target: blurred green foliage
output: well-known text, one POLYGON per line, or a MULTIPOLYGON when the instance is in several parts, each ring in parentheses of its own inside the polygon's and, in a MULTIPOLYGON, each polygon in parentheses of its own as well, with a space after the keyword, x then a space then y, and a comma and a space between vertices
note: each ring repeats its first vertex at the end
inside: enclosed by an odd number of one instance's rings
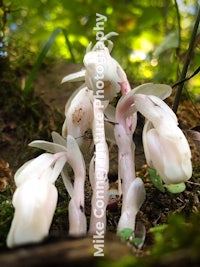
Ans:
MULTIPOLYGON (((54 30, 59 27, 65 29, 75 58, 77 63, 81 63, 87 46, 90 41, 95 42, 95 32, 93 29, 96 24, 96 13, 104 14, 107 18, 104 30, 105 34, 111 31, 119 32, 119 36, 111 38, 115 44, 112 54, 124 68, 132 82, 136 83, 142 83, 151 80, 173 84, 178 80, 179 72, 182 68, 184 57, 187 50, 190 37, 197 11, 198 4, 197 0, 150 0, 128 0, 118 1, 110 0, 106 1, 78 0, 71 1, 61 0, 58 1, 54 0, 0 0, 1 29, 2 27, 1 38, 4 36, 4 48, 7 52, 13 65, 18 68, 28 65, 34 65, 35 59, 38 54, 54 30)), ((48 53, 48 58, 52 60, 61 59, 72 61, 71 54, 66 44, 66 38, 61 32, 55 39, 55 41, 48 53)), ((199 36, 197 36, 196 45, 195 49, 189 70, 190 74, 200 65, 199 36)), ((189 83, 189 87, 194 89, 199 87, 199 83, 197 78, 193 78, 189 83)))
POLYGON ((199 251, 200 239, 199 230, 200 232, 199 224, 200 214, 194 214, 189 218, 185 219, 182 215, 173 214, 169 216, 168 223, 164 225, 159 225, 149 230, 153 236, 154 243, 152 247, 151 252, 147 250, 147 254, 142 257, 137 257, 134 255, 129 255, 125 257, 120 260, 112 262, 104 262, 98 266, 111 267, 118 267, 122 266, 127 267, 139 267, 170 266, 175 267, 184 266, 199 266, 200 257, 199 256, 199 251))

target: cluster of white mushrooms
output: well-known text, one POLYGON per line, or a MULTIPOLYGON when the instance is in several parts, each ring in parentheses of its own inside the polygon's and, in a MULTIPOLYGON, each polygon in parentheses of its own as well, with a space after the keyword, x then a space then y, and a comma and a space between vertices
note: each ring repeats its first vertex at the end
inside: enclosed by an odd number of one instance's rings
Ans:
POLYGON ((65 112, 66 119, 63 125, 62 136, 55 132, 52 133, 53 142, 38 140, 31 142, 30 146, 42 149, 46 151, 36 158, 25 163, 16 173, 14 177, 17 188, 13 196, 14 216, 7 239, 8 248, 28 243, 39 242, 48 235, 57 203, 58 192, 54 184, 57 178, 61 175, 66 189, 71 198, 68 206, 69 222, 69 234, 79 236, 95 232, 96 224, 100 221, 106 231, 106 207, 108 202, 109 190, 108 174, 109 170, 109 155, 107 141, 115 142, 118 147, 118 192, 122 197, 122 205, 121 216, 118 223, 117 231, 127 228, 135 229, 135 219, 138 212, 145 199, 145 189, 142 179, 135 176, 135 145, 133 141, 133 135, 137 122, 137 112, 141 113, 146 119, 143 131, 143 143, 147 164, 156 170, 165 184, 177 184, 187 181, 192 176, 191 152, 187 141, 183 133, 179 128, 176 116, 163 100, 169 96, 172 90, 170 86, 162 84, 144 84, 135 88, 131 89, 125 73, 117 61, 111 57, 112 42, 107 39, 116 33, 110 33, 101 40, 92 48, 90 44, 84 57, 84 70, 64 77, 62 82, 73 81, 83 81, 83 85, 77 89, 67 102, 65 112), (84 193, 85 181, 88 172, 92 191, 90 223, 87 227, 84 205, 85 198, 84 193), (90 159, 89 170, 87 170, 85 162, 88 157, 88 148, 91 144, 90 140, 84 139, 85 133, 92 132, 94 152, 90 159), (96 201, 99 196, 104 204, 100 211, 96 206, 96 201), (121 97, 115 107, 110 104, 113 99, 121 93, 121 97), (74 172, 74 177, 69 177, 68 170, 69 164, 74 172), (98 188, 102 189, 100 197, 98 188), (108 48, 104 43, 108 42, 108 48))

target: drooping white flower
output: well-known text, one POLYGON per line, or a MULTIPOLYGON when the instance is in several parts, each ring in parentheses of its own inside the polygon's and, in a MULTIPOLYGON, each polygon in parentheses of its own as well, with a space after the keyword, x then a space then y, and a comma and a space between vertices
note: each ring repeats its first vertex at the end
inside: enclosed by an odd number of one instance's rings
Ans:
POLYGON ((93 115, 93 92, 86 87, 81 87, 83 88, 78 89, 69 99, 66 104, 65 109, 65 116, 66 116, 62 129, 62 134, 66 139, 67 135, 69 135, 73 136, 76 140, 80 147, 82 152, 87 151, 91 144, 91 140, 84 137, 87 133, 92 131, 93 115))
POLYGON ((58 153, 54 155, 45 153, 23 165, 16 173, 14 178, 17 186, 17 188, 13 196, 13 205, 15 209, 14 217, 11 226, 7 239, 7 243, 8 247, 12 247, 28 243, 38 242, 44 239, 48 234, 55 210, 57 202, 57 190, 54 184, 66 161, 66 157, 65 153, 58 153))
POLYGON ((98 41, 93 49, 86 54, 83 61, 86 69, 85 78, 86 84, 88 88, 94 91, 94 96, 98 91, 98 97, 102 96, 102 100, 107 100, 111 101, 121 90, 123 91, 130 90, 130 86, 126 75, 124 71, 117 61, 110 55, 110 51, 105 45, 103 41, 98 41))
POLYGON ((103 37, 102 39, 95 44, 93 49, 91 43, 90 43, 86 51, 83 61, 85 69, 73 74, 68 75, 63 78, 62 83, 71 81, 72 82, 79 81, 83 81, 88 88, 93 91, 94 95, 98 95, 97 97, 102 100, 108 100, 110 101, 121 91, 123 94, 131 90, 126 74, 120 65, 110 54, 111 51, 114 44, 108 39, 112 36, 117 35, 117 33, 111 32, 103 37), (105 46, 105 41, 109 42, 108 43, 108 47, 105 46))
POLYGON ((136 94, 153 95, 163 99, 164 99, 171 95, 172 89, 170 86, 163 84, 159 84, 147 83, 142 85, 138 86, 130 91, 126 94, 125 94, 119 99, 116 110, 116 122, 124 126, 124 127, 129 134, 131 133, 130 129, 127 124, 127 120, 126 119, 133 115, 133 114, 137 112, 137 110, 134 104, 134 97, 136 94))
POLYGON ((134 95, 134 104, 136 109, 146 117, 146 122, 143 131, 143 140, 144 150, 147 162, 149 166, 156 169, 158 173, 162 179, 166 184, 177 184, 186 181, 191 178, 192 172, 191 153, 189 145, 185 136, 179 127, 176 116, 166 103, 165 103, 160 99, 154 96, 147 96, 139 94, 134 95))
POLYGON ((82 154, 76 141, 72 136, 68 135, 66 140, 57 133, 53 131, 52 135, 53 143, 40 140, 33 141, 28 145, 40 148, 52 153, 65 152, 67 156, 67 163, 72 167, 74 174, 74 181, 72 185, 71 178, 68 174, 68 170, 66 166, 63 167, 61 174, 65 186, 71 198, 69 205, 69 235, 83 235, 86 233, 87 229, 86 219, 84 209, 84 191, 85 179, 86 175, 85 164, 82 154))

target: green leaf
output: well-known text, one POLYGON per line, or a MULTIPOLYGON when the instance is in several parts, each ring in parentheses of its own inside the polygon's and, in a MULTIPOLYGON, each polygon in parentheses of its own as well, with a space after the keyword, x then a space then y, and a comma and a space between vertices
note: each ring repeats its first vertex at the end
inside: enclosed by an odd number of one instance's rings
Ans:
POLYGON ((183 192, 186 188, 185 183, 181 183, 177 184, 165 185, 165 186, 169 192, 174 194, 183 192))
POLYGON ((130 237, 133 233, 133 230, 130 228, 125 228, 123 229, 117 233, 117 237, 118 236, 121 238, 126 240, 130 238, 130 237))
POLYGON ((142 244, 143 244, 144 240, 141 238, 136 237, 131 239, 130 238, 130 242, 134 244, 134 245, 138 247, 142 244))
POLYGON ((67 31, 64 29, 62 29, 63 34, 65 38, 66 43, 66 47, 67 46, 71 56, 72 62, 76 62, 74 54, 72 50, 72 48, 71 44, 69 40, 67 31))
POLYGON ((133 233, 134 231, 130 228, 126 228, 122 229, 119 233, 118 231, 117 235, 118 236, 122 239, 128 241, 138 247, 142 244, 143 244, 144 240, 141 238, 137 237, 133 237, 133 233))
POLYGON ((150 233, 162 233, 166 228, 167 230, 168 225, 166 224, 161 224, 163 225, 158 225, 151 228, 149 230, 150 233))
POLYGON ((149 171, 151 181, 156 188, 160 191, 164 193, 165 191, 165 189, 162 183, 162 179, 161 178, 157 173, 155 169, 149 168, 148 169, 148 173, 149 171))
POLYGON ((61 30, 60 28, 56 28, 53 32, 43 48, 38 57, 31 72, 25 85, 24 91, 27 92, 31 91, 30 90, 30 87, 40 67, 43 60, 53 43, 56 37, 60 32, 61 30))
POLYGON ((46 55, 50 49, 54 41, 58 34, 59 34, 62 32, 65 38, 66 44, 68 48, 73 62, 75 62, 75 58, 73 53, 72 50, 71 44, 70 44, 66 30, 62 29, 63 28, 57 27, 52 33, 50 37, 47 41, 39 55, 36 61, 30 74, 23 90, 26 92, 30 92, 31 88, 31 85, 42 63, 46 55))

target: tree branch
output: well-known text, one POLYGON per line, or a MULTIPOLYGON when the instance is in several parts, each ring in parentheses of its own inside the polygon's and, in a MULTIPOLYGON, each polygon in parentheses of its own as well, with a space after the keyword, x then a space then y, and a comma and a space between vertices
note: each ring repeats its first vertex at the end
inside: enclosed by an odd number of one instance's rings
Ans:
MULTIPOLYGON (((188 50, 186 56, 184 64, 181 75, 180 79, 181 81, 185 79, 186 77, 187 71, 190 63, 190 59, 194 48, 195 41, 198 28, 200 19, 200 7, 198 11, 198 12, 194 26, 190 41, 188 50)), ((175 98, 172 109, 176 113, 178 109, 178 107, 180 100, 184 83, 184 82, 179 85, 179 86, 176 93, 175 98)))

